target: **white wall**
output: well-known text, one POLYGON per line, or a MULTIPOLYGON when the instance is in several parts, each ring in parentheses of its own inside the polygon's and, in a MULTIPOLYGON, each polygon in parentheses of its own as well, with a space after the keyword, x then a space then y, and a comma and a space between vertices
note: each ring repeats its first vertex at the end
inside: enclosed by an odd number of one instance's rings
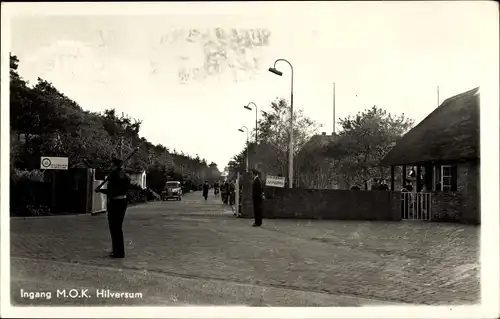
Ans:
POLYGON ((131 173, 130 176, 132 183, 139 185, 142 189, 146 189, 147 187, 146 172, 144 171, 140 173, 131 173))

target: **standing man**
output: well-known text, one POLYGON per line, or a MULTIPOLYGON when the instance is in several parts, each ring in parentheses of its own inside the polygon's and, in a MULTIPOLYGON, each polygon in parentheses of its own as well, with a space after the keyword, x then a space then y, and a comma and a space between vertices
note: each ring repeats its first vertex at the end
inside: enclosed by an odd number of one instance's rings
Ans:
POLYGON ((112 158, 113 168, 108 180, 107 189, 99 189, 95 191, 107 195, 107 203, 108 221, 112 244, 112 252, 110 253, 110 257, 115 258, 124 258, 125 254, 123 232, 122 227, 125 214, 127 207, 127 192, 131 184, 130 177, 125 172, 122 167, 123 161, 117 158, 112 158))
POLYGON ((202 194, 206 201, 208 197, 209 187, 208 181, 204 181, 206 182, 203 185, 203 192, 202 194))
POLYGON ((252 188, 252 194, 254 210, 254 217, 255 221, 253 225, 251 226, 256 227, 260 227, 262 224, 262 209, 263 191, 262 184, 259 176, 259 172, 255 169, 254 168, 253 173, 254 178, 252 188))

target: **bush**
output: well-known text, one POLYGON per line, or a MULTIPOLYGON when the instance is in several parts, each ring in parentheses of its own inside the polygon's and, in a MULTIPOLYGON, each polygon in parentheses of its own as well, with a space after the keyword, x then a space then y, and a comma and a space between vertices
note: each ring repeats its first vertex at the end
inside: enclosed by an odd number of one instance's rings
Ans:
POLYGON ((45 182, 44 179, 43 172, 39 170, 34 170, 30 171, 14 169, 11 173, 10 178, 10 213, 14 216, 34 216, 49 215, 51 212, 49 206, 50 198, 50 184, 45 182))
POLYGON ((44 173, 40 170, 31 170, 33 171, 14 169, 10 176, 11 185, 14 184, 22 183, 37 182, 44 182, 44 173))

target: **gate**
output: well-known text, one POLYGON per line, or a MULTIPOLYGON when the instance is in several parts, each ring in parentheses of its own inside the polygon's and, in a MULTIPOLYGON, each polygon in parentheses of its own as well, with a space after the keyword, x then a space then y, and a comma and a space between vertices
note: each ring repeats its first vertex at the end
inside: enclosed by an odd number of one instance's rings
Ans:
POLYGON ((431 220, 432 212, 432 202, 431 193, 425 193, 401 192, 401 220, 431 220))

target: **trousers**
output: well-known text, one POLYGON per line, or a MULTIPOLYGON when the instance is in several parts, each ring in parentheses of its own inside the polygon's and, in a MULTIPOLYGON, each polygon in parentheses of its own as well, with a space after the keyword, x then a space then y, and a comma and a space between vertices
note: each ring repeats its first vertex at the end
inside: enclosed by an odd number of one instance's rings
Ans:
POLYGON ((112 244, 112 250, 115 255, 120 256, 124 256, 125 252, 124 245, 124 239, 122 227, 125 214, 127 207, 127 199, 113 199, 108 202, 107 212, 108 210, 108 221, 112 244))
POLYGON ((255 200, 254 198, 253 204, 254 214, 255 224, 259 226, 262 225, 262 201, 260 200, 255 200))

